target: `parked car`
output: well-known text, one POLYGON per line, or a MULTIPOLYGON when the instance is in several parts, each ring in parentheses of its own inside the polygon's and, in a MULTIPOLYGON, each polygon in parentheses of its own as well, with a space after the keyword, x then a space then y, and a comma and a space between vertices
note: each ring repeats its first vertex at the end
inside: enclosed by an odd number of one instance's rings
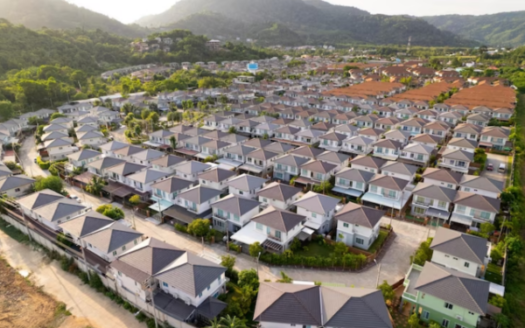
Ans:
POLYGON ((488 165, 486 169, 488 171, 493 171, 494 167, 492 163, 488 164, 488 165))
POLYGON ((37 164, 37 158, 34 158, 34 163, 37 164))
POLYGON ((506 165, 503 163, 502 163, 499 165, 498 172, 502 173, 505 173, 506 169, 506 165))
POLYGON ((81 203, 81 201, 79 197, 75 195, 69 195, 69 198, 78 202, 79 203, 81 203))

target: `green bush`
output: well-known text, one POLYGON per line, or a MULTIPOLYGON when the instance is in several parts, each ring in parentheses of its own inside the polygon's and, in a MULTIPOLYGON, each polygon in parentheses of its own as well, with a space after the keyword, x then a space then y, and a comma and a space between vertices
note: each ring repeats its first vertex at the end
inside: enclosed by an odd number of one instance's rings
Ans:
POLYGON ((151 318, 147 320, 146 323, 147 327, 150 328, 155 328, 155 320, 151 318))
POLYGON ((136 316, 136 319, 140 322, 144 322, 149 318, 146 315, 141 312, 136 316))
POLYGON ((40 156, 38 156, 37 159, 37 163, 42 170, 48 170, 51 164, 51 162, 47 161, 43 162, 40 156))
POLYGON ((196 237, 203 237, 207 235, 210 230, 210 221, 206 219, 196 219, 189 224, 187 229, 188 233, 196 237))
POLYGON ((359 269, 365 264, 367 259, 365 255, 361 254, 353 254, 349 253, 342 256, 337 256, 334 254, 328 257, 314 256, 304 256, 287 253, 288 254, 281 254, 263 253, 260 258, 261 261, 272 265, 282 266, 283 265, 294 265, 318 268, 336 268, 334 267, 342 268, 359 269))
POLYGON ((174 227, 175 227, 175 230, 183 233, 188 233, 187 228, 186 226, 178 223, 176 223, 174 227))
POLYGON ((422 266, 424 265, 426 261, 430 261, 432 257, 433 252, 430 248, 430 244, 432 243, 433 238, 428 238, 427 240, 421 243, 414 256, 411 256, 411 263, 422 266))
POLYGON ((125 215, 124 214, 123 210, 119 208, 109 204, 99 206, 96 210, 97 212, 102 214, 114 220, 118 220, 123 219, 125 215))
POLYGON ((237 251, 235 252, 240 253, 242 251, 242 247, 240 245, 232 244, 234 243, 229 243, 229 249, 233 251, 237 251))

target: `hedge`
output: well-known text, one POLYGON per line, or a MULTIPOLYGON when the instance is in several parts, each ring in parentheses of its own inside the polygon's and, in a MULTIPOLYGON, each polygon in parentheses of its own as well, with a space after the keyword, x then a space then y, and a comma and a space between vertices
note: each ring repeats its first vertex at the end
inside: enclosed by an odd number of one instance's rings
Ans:
POLYGON ((37 163, 42 170, 48 170, 51 165, 51 162, 49 161, 42 161, 41 156, 37 157, 37 163))
POLYGON ((260 260, 271 265, 286 265, 303 266, 317 268, 340 268, 345 269, 347 268, 355 270, 360 268, 367 263, 367 257, 362 254, 346 254, 343 256, 317 257, 301 256, 288 253, 282 254, 277 254, 265 253, 261 255, 260 260))

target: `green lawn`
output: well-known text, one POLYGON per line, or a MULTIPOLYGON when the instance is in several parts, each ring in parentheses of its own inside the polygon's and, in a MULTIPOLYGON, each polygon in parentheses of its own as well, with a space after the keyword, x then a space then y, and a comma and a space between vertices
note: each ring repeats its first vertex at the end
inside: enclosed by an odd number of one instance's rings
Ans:
POLYGON ((330 245, 326 244, 325 245, 321 245, 320 246, 318 242, 310 242, 310 243, 306 245, 307 250, 301 249, 303 250, 297 251, 294 253, 297 255, 311 257, 328 257, 332 255, 333 253, 333 249, 330 245))
POLYGON ((368 252, 373 253, 377 252, 379 249, 383 244, 388 236, 388 232, 384 230, 380 230, 379 232, 379 236, 378 237, 370 247, 368 250, 368 252))
POLYGON ((13 226, 8 223, 9 222, 2 220, 4 219, 0 219, 0 229, 10 237, 15 240, 16 240, 21 243, 28 243, 29 241, 29 237, 13 226))
POLYGON ((502 268, 492 263, 488 263, 487 270, 485 274, 485 280, 498 284, 502 284, 502 268))

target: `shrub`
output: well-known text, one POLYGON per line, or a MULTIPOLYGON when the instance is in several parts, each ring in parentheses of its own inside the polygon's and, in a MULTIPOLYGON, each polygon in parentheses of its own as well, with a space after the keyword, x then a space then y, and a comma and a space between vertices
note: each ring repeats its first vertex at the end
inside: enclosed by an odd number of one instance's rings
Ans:
POLYGON ((249 253, 252 257, 256 257, 263 253, 264 251, 263 247, 261 246, 259 242, 256 242, 249 246, 249 253))
POLYGON ((143 322, 147 320, 149 318, 146 315, 141 312, 136 316, 136 318, 139 322, 143 322))
POLYGON ((188 233, 187 228, 186 226, 178 223, 176 223, 175 226, 175 230, 183 233, 188 233))
POLYGON ((197 219, 195 220, 189 224, 187 229, 188 233, 196 237, 203 237, 207 235, 210 229, 210 221, 206 219, 197 219))
POLYGON ((97 212, 102 214, 114 220, 118 220, 122 219, 126 216, 125 215, 122 209, 119 208, 109 204, 99 206, 96 210, 97 212))
POLYGON ((240 253, 242 251, 242 247, 240 245, 232 244, 234 243, 229 243, 229 249, 238 253, 240 253))
POLYGON ((497 307, 501 309, 505 306, 506 302, 505 298, 499 295, 492 295, 494 296, 490 297, 488 303, 497 307))
POLYGON ((42 161, 41 156, 37 157, 37 163, 42 170, 48 170, 51 164, 49 161, 42 161))
POLYGON ((146 323, 147 327, 150 328, 154 328, 156 327, 155 322, 155 320, 151 318, 147 320, 146 323))
POLYGON ((423 266, 427 260, 429 262, 432 257, 433 252, 430 248, 430 244, 432 243, 433 238, 428 238, 427 240, 421 243, 414 256, 411 256, 411 262, 418 265, 423 266))

